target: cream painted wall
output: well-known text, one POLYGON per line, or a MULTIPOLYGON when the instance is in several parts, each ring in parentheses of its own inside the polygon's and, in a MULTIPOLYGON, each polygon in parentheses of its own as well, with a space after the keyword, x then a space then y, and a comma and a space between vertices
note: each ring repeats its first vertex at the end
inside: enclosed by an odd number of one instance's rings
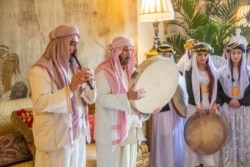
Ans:
POLYGON ((11 51, 17 53, 20 61, 21 75, 21 80, 26 81, 26 76, 28 71, 32 65, 41 55, 44 51, 49 41, 48 33, 60 24, 71 24, 79 27, 81 36, 79 46, 79 59, 82 65, 94 68, 103 60, 106 58, 107 48, 112 39, 117 35, 123 35, 133 39, 137 49, 137 5, 135 5, 134 0, 51 0, 0 0, 0 20, 1 24, 0 29, 0 45, 5 45, 9 46, 11 51))
MULTIPOLYGON (((146 51, 147 52, 153 47, 154 37, 154 31, 153 27, 152 22, 138 22, 138 64, 142 63, 146 58, 145 55, 146 51)), ((163 22, 160 22, 159 27, 159 37, 162 43, 162 41, 164 41, 165 36, 163 32, 164 32, 164 27, 163 22)))
MULTIPOLYGON (((21 72, 20 77, 15 77, 14 81, 20 80, 27 83, 26 76, 33 63, 42 55, 49 41, 48 33, 60 24, 69 24, 79 26, 81 36, 79 44, 79 59, 82 65, 90 67, 94 69, 100 62, 106 58, 108 44, 109 44, 114 36, 119 35, 127 36, 133 39, 137 55, 137 63, 140 64, 145 58, 145 54, 153 45, 154 32, 152 23, 137 22, 138 14, 137 5, 135 5, 134 0, 52 0, 54 1, 48 0, 0 0, 0 22, 2 23, 0 27, 0 45, 9 45, 10 51, 18 54, 21 72)), ((159 26, 159 35, 162 41, 163 39, 163 23, 161 22, 159 26)))
MULTIPOLYGON (((154 31, 153 27, 152 22, 140 22, 138 19, 138 43, 138 54, 137 61, 138 59, 138 64, 142 63, 146 58, 145 53, 149 51, 153 46, 154 38, 154 31)), ((159 35, 158 33, 161 42, 164 41, 165 36, 164 33, 164 26, 163 22, 160 22, 159 27, 159 35)), ((137 3, 138 9, 137 11, 139 15, 139 13, 141 0, 138 0, 137 3)))

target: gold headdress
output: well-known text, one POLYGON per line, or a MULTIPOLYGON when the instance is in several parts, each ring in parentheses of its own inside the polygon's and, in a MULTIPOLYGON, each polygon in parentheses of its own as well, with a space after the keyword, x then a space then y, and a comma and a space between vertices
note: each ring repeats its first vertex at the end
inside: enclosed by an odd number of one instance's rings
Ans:
POLYGON ((167 44, 163 44, 157 48, 157 52, 161 53, 164 52, 173 52, 171 53, 175 54, 175 52, 172 46, 171 46, 167 44))
POLYGON ((213 48, 208 44, 204 42, 200 42, 196 44, 192 47, 192 50, 195 52, 207 52, 212 53, 213 52, 213 48))
POLYGON ((185 50, 188 50, 189 49, 199 42, 198 40, 194 39, 189 39, 189 41, 188 39, 184 45, 185 50))

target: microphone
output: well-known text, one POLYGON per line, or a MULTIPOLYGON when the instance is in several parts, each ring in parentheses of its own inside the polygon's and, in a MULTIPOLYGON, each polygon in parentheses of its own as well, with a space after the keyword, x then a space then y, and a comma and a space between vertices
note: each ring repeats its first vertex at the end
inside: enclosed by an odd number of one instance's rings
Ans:
MULTIPOLYGON (((75 53, 73 53, 71 54, 73 58, 74 58, 80 69, 81 69, 82 66, 81 65, 79 61, 75 55, 75 53)), ((87 83, 91 90, 93 90, 93 87, 91 83, 89 82, 91 81, 87 81, 87 83)))

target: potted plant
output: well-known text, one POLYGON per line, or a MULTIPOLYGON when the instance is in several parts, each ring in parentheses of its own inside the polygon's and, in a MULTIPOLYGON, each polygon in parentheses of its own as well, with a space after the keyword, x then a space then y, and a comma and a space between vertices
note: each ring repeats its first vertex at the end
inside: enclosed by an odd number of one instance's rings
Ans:
POLYGON ((222 55, 223 50, 223 46, 227 43, 229 38, 234 32, 236 27, 240 27, 245 35, 250 34, 250 31, 246 24, 240 25, 237 24, 241 18, 245 18, 249 23, 250 19, 250 12, 240 18, 236 17, 236 14, 241 2, 240 0, 227 0, 223 2, 222 1, 208 0, 202 5, 199 0, 177 0, 173 2, 174 9, 176 13, 176 17, 175 20, 167 22, 168 26, 168 33, 164 42, 169 44, 173 46, 177 52, 176 57, 176 61, 185 53, 183 46, 186 40, 192 38, 208 43, 215 49, 213 54, 218 55, 222 55))

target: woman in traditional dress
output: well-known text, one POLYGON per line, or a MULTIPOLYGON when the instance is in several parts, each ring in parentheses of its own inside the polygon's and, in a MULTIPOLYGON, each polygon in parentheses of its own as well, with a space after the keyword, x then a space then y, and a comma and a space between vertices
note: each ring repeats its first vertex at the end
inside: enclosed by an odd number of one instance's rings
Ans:
POLYGON ((217 102, 222 105, 221 110, 221 115, 227 123, 229 128, 229 136, 226 145, 222 148, 220 156, 220 166, 227 167, 250 167, 250 125, 249 127, 250 119, 250 87, 249 83, 250 69, 246 62, 246 57, 244 56, 245 48, 243 44, 238 43, 234 42, 228 46, 229 56, 227 65, 224 65, 219 71, 218 94, 217 102))
MULTIPOLYGON (((210 60, 211 47, 208 43, 201 42, 194 45, 192 49, 193 49, 194 53, 191 60, 191 66, 188 67, 185 72, 185 76, 188 95, 189 97, 188 102, 187 115, 187 119, 197 112, 198 112, 199 116, 204 116, 207 111, 212 116, 217 110, 216 95, 217 97, 217 73, 216 69, 213 64, 211 58, 210 60)), ((205 166, 217 166, 219 153, 217 152, 213 154, 207 155, 201 155, 197 153, 192 150, 186 144, 185 150, 184 167, 198 167, 202 165, 205 166)))
MULTIPOLYGON (((150 152, 151 157, 150 158, 150 167, 183 167, 183 161, 184 139, 183 135, 184 123, 184 118, 180 117, 175 111, 171 103, 169 101, 162 109, 159 113, 151 115, 153 116, 152 130, 150 152)), ((157 48, 158 53, 162 56, 170 59, 174 61, 174 56, 173 56, 175 52, 171 46, 167 44, 164 44, 157 48)))

